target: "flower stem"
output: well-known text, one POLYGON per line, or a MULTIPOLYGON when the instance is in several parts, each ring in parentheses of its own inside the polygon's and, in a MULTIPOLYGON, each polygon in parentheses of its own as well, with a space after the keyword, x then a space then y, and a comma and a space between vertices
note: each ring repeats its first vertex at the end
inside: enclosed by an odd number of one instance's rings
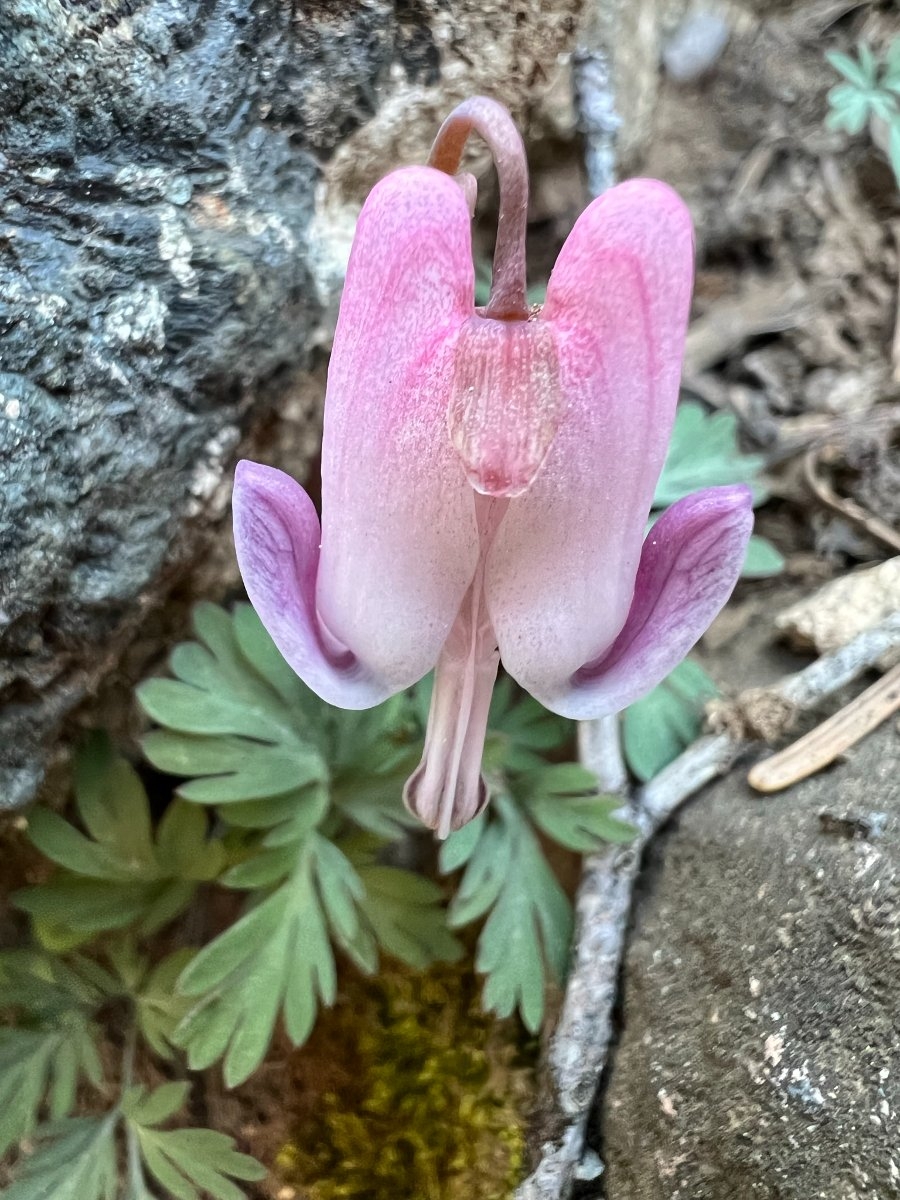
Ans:
POLYGON ((527 163, 523 141, 507 110, 497 102, 487 97, 473 97, 459 104, 443 123, 435 139, 428 164, 451 175, 457 173, 466 142, 472 132, 478 133, 488 146, 494 159, 499 180, 500 202, 490 298, 484 312, 485 316, 503 320, 527 320, 529 313, 526 295, 525 244, 528 197, 527 163))

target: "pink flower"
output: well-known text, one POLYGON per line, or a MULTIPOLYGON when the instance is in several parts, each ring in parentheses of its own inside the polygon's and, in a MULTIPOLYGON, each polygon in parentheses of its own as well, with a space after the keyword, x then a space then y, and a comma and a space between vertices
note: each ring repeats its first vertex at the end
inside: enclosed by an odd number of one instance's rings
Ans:
POLYGON ((506 111, 489 99, 462 104, 441 128, 429 166, 398 169, 375 186, 361 213, 348 268, 328 378, 322 461, 322 526, 304 489, 282 472, 247 461, 238 465, 234 496, 235 544, 247 591, 268 631, 293 669, 323 700, 346 709, 371 707, 437 668, 424 757, 405 790, 407 805, 442 836, 474 817, 488 799, 480 768, 489 704, 500 659, 511 676, 552 711, 580 720, 617 712, 648 692, 685 656, 724 604, 739 574, 752 522, 750 491, 742 486, 706 489, 678 502, 643 536, 674 419, 692 281, 692 230, 686 207, 665 184, 633 179, 600 196, 581 216, 557 259, 542 309, 526 306, 524 250, 527 180, 524 149, 506 111), (484 310, 475 309, 468 177, 453 177, 467 136, 475 127, 493 149, 502 189, 492 297, 484 310))

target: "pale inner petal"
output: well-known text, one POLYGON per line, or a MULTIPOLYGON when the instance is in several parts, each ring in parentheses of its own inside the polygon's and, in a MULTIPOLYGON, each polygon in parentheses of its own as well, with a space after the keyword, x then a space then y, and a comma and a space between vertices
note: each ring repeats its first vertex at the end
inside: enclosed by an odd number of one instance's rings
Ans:
POLYGON ((534 318, 527 321, 502 321, 474 315, 461 327, 456 347, 453 383, 447 418, 449 437, 465 468, 468 480, 477 493, 497 497, 514 497, 526 491, 538 473, 556 436, 565 408, 557 350, 551 326, 534 318))
POLYGON ((404 788, 404 801, 411 812, 443 838, 475 817, 488 801, 487 787, 480 773, 491 697, 499 665, 499 651, 484 597, 484 562, 491 543, 509 502, 478 497, 475 502, 480 540, 480 553, 476 572, 437 662, 422 760, 404 788))

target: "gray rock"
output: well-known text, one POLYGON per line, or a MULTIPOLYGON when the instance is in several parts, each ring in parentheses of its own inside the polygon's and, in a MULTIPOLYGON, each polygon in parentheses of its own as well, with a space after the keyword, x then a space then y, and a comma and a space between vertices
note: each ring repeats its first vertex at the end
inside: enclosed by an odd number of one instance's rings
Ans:
POLYGON ((379 6, 350 6, 309 28, 293 22, 291 5, 258 5, 246 0, 102 0, 88 5, 62 0, 5 0, 0 15, 0 396, 0 757, 0 805, 13 806, 29 798, 43 771, 43 744, 92 682, 91 655, 99 662, 140 596, 159 575, 182 521, 203 508, 203 462, 227 459, 246 420, 248 394, 264 401, 278 394, 280 375, 304 363, 323 306, 306 259, 320 155, 371 111, 371 86, 395 58, 397 28, 379 6))
POLYGON ((667 75, 676 82, 687 83, 700 78, 714 66, 727 45, 730 35, 730 27, 726 18, 718 12, 701 10, 687 15, 662 49, 662 59, 667 75))
POLYGON ((900 1049, 896 1002, 900 983, 900 737, 889 723, 857 747, 848 761, 773 798, 759 799, 735 772, 694 800, 653 848, 625 964, 622 1032, 604 1097, 600 1151, 606 1164, 602 1194, 613 1200, 851 1200, 900 1196, 900 1049))
MULTIPOLYGON (((331 165, 345 152, 337 175, 345 185, 356 157, 365 163, 365 186, 399 162, 393 146, 401 132, 414 158, 459 94, 485 87, 497 63, 519 62, 524 79, 543 78, 573 35, 578 0, 527 1, 545 14, 532 58, 523 50, 518 10, 488 2, 483 12, 437 0, 306 6, 263 0, 0 0, 0 807, 17 807, 34 795, 64 716, 112 670, 146 612, 185 569, 189 532, 224 514, 228 475, 241 435, 276 402, 283 403, 316 346, 328 341, 341 266, 361 188, 322 198, 331 165), (391 110, 381 141, 376 131, 352 151, 355 133, 377 127, 380 106, 391 110), (452 85, 440 83, 447 63, 452 85)), ((518 102, 527 101, 527 86, 516 84, 518 102)))

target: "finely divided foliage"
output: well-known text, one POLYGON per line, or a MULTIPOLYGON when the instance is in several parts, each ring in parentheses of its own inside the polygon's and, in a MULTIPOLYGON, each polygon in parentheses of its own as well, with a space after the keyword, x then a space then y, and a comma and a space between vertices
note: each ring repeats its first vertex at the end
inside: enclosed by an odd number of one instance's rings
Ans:
MULTIPOLYGON (((248 604, 230 613, 204 603, 195 610, 196 640, 177 647, 169 660, 173 678, 148 680, 139 690, 140 701, 157 726, 144 740, 150 762, 179 778, 174 799, 156 814, 136 771, 99 735, 89 739, 76 759, 73 819, 40 808, 29 815, 30 839, 56 869, 48 880, 16 892, 14 903, 31 916, 35 948, 0 952, 0 1008, 12 1018, 0 1034, 0 1154, 29 1141, 6 1194, 13 1200, 150 1200, 159 1188, 182 1200, 241 1200, 240 1181, 260 1177, 264 1169, 211 1130, 161 1127, 181 1116, 189 1084, 176 1080, 148 1093, 130 1081, 130 1057, 111 1081, 101 1064, 100 1045, 109 1035, 131 1047, 137 1039, 174 1073, 182 1050, 191 1069, 221 1062, 228 1085, 241 1083, 261 1064, 278 1021, 298 1046, 309 1036, 320 1005, 334 1001, 339 953, 367 974, 376 970, 382 951, 416 968, 458 959, 463 949, 453 931, 478 921, 475 967, 484 975, 484 1005, 504 1017, 517 1012, 531 1032, 541 1027, 547 987, 564 981, 573 909, 544 853, 547 840, 580 854, 632 837, 633 829, 614 814, 619 801, 599 796, 591 772, 565 760, 573 729, 502 678, 494 694, 484 764, 496 800, 486 814, 442 844, 439 867, 457 886, 447 910, 441 885, 391 862, 384 853, 413 823, 400 802, 402 784, 417 759, 429 697, 427 683, 368 712, 342 712, 317 699, 287 666, 248 604), (237 919, 201 948, 183 944, 186 912, 199 887, 229 889, 245 898, 237 919), (78 1088, 86 1086, 111 1102, 107 1113, 73 1116, 78 1088), (124 1145, 128 1178, 119 1180, 116 1163, 124 1145), (167 953, 160 956, 153 939, 165 929, 167 953)), ((667 693, 685 691, 674 676, 667 693)))
POLYGON ((897 183, 900 188, 900 36, 891 42, 880 63, 869 46, 862 42, 858 47, 856 58, 839 52, 830 52, 825 56, 831 65, 845 80, 833 87, 828 94, 830 109, 827 120, 829 126, 856 135, 868 126, 871 136, 889 158, 897 183))
POLYGON ((715 684, 695 661, 687 658, 651 693, 627 709, 623 717, 623 747, 629 767, 641 782, 646 782, 671 762, 699 735, 702 725, 704 706, 719 693, 715 684))
MULTIPOLYGON (((701 404, 685 399, 678 407, 666 460, 653 499, 654 516, 695 489, 741 483, 750 485, 755 506, 768 498, 760 477, 764 466, 763 455, 742 453, 738 444, 738 424, 735 416, 728 412, 707 413, 701 404)), ((783 569, 784 559, 765 537, 753 534, 750 539, 742 574, 743 578, 761 578, 776 575, 783 569)))
MULTIPOLYGON (((180 1200, 200 1200, 201 1194, 219 1200, 241 1200, 243 1193, 231 1180, 261 1179, 266 1171, 255 1160, 234 1150, 230 1138, 210 1130, 156 1128, 183 1109, 190 1086, 187 1082, 167 1083, 145 1098, 139 1089, 108 1079, 100 1055, 102 1011, 114 1007, 128 1009, 126 1044, 142 1033, 149 1047, 163 1058, 171 1056, 170 1038, 178 1016, 178 1001, 160 992, 184 964, 186 952, 176 952, 152 967, 126 936, 92 958, 71 952, 66 958, 41 949, 2 952, 0 956, 0 1008, 13 1015, 15 1021, 0 1033, 0 1155, 27 1139, 31 1152, 23 1155, 5 1197, 22 1200, 152 1200, 156 1194, 147 1188, 146 1172, 180 1200), (109 1100, 121 1091, 106 1112, 96 1116, 72 1116, 78 1086, 88 1082, 97 1097, 109 1100), (119 1181, 117 1146, 123 1141, 127 1147, 128 1179, 119 1181)), ((129 1049, 121 1072, 126 1081, 131 1069, 129 1049)))
POLYGON ((299 1046, 311 1032, 319 1005, 333 1003, 336 985, 335 945, 368 973, 377 969, 379 947, 416 967, 459 956, 460 946, 446 928, 439 888, 409 871, 378 865, 376 852, 411 823, 399 800, 403 780, 418 757, 411 706, 403 696, 368 712, 346 713, 323 704, 293 675, 248 604, 238 606, 232 616, 209 604, 195 609, 197 641, 177 647, 170 661, 175 680, 150 680, 138 690, 142 705, 161 726, 144 739, 145 754, 156 767, 186 778, 176 790, 182 798, 216 808, 219 821, 229 828, 230 863, 220 882, 249 894, 244 915, 199 952, 179 980, 179 990, 193 1001, 175 1036, 196 1070, 222 1059, 228 1085, 244 1081, 262 1061, 280 1015, 289 1038, 299 1046))
POLYGON ((8 1193, 15 1200, 149 1200, 159 1186, 176 1198, 234 1200, 244 1195, 237 1181, 258 1177, 262 1168, 213 1131, 163 1127, 183 1110, 189 1084, 175 1080, 148 1094, 130 1082, 130 1050, 118 1084, 105 1075, 99 1050, 105 1036, 132 1046, 137 1039, 174 1073, 182 1050, 191 1069, 221 1063, 229 1086, 245 1081, 265 1056, 278 1020, 295 1045, 309 1037, 319 1006, 335 999, 339 952, 363 972, 375 972, 382 951, 418 969, 463 954, 453 930, 479 920, 476 966, 485 975, 484 1004, 504 1016, 518 1011, 532 1031, 540 1026, 547 982, 564 978, 573 910, 543 852, 545 837, 580 853, 632 835, 583 768, 558 761, 571 743, 571 727, 502 680, 494 699, 486 759, 498 801, 491 814, 444 844, 440 866, 463 874, 448 913, 441 885, 389 861, 384 852, 412 823, 400 800, 402 784, 418 757, 428 686, 365 712, 337 711, 315 698, 287 667, 250 607, 240 604, 231 615, 206 603, 195 610, 196 640, 175 648, 170 663, 174 678, 148 681, 138 695, 158 726, 144 739, 147 756, 156 767, 179 776, 175 798, 156 816, 137 772, 98 735, 88 740, 77 759, 72 819, 39 808, 28 818, 31 841, 57 869, 45 882, 18 891, 13 901, 31 916, 36 948, 0 953, 0 1007, 13 1018, 0 1037, 0 1152, 30 1140, 8 1193), (201 948, 178 944, 189 925, 181 919, 200 886, 227 889, 245 898, 237 919, 201 948), (86 1084, 114 1102, 104 1115, 73 1117, 77 1089, 86 1084), (120 1146, 126 1149, 127 1180, 118 1182, 116 1163, 120 1146), (153 938, 165 929, 168 954, 155 954, 153 938))
POLYGON ((181 978, 179 989, 196 1001, 175 1035, 197 1069, 223 1058, 227 1083, 237 1084, 259 1066, 279 1015, 295 1044, 309 1036, 319 1004, 331 1004, 336 988, 335 946, 365 972, 376 970, 379 948, 413 966, 458 959, 462 948, 450 930, 484 917, 475 964, 486 975, 485 1004, 505 1016, 518 1010, 532 1030, 539 1027, 547 978, 562 982, 571 934, 572 910, 544 855, 537 831, 581 853, 631 836, 630 827, 610 815, 618 802, 598 797, 591 773, 571 764, 548 765, 546 755, 559 756, 571 738, 571 727, 502 680, 494 697, 485 761, 500 800, 496 819, 474 825, 487 833, 484 845, 461 856, 465 830, 447 841, 440 863, 446 872, 468 863, 447 921, 437 884, 380 860, 379 852, 411 823, 400 802, 401 785, 417 758, 428 687, 362 713, 337 710, 317 700, 289 670, 249 606, 238 606, 233 616, 201 604, 194 620, 200 642, 177 648, 170 661, 176 680, 150 681, 138 693, 144 706, 163 727, 145 738, 145 751, 156 766, 187 777, 177 794, 217 806, 220 819, 243 833, 235 859, 220 882, 250 892, 250 904, 242 918, 198 953, 181 978), (479 876, 508 863, 485 887, 479 876))
POLYGON ((593 851, 605 842, 629 841, 635 834, 632 827, 614 815, 619 799, 598 796, 595 777, 580 765, 569 763, 548 765, 541 754, 558 749, 568 734, 565 725, 528 697, 514 704, 511 684, 506 678, 495 691, 484 767, 496 793, 488 811, 444 841, 439 861, 443 872, 464 871, 448 912, 451 925, 458 928, 486 917, 477 941, 476 968, 486 976, 483 998, 485 1006, 504 1018, 517 1010, 529 1031, 537 1032, 543 1019, 547 983, 563 984, 573 923, 572 906, 544 855, 538 831, 563 846, 582 853, 593 851))

